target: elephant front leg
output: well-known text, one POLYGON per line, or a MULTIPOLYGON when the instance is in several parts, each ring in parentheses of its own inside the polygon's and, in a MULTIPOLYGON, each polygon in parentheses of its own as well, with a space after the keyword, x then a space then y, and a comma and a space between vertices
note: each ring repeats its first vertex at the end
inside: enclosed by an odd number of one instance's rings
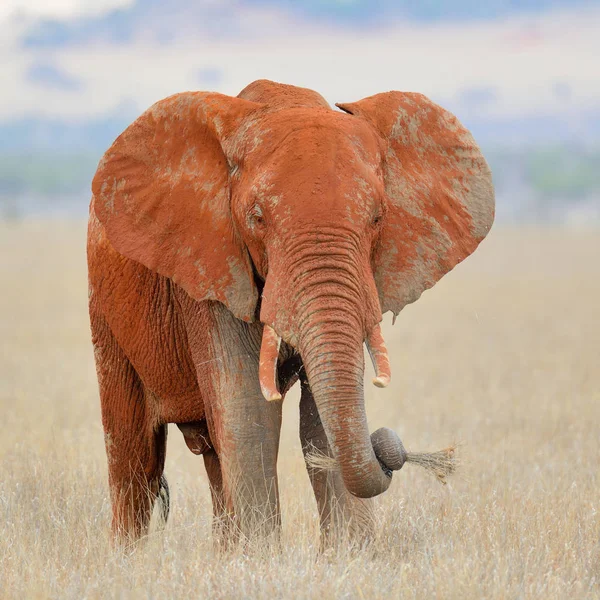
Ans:
POLYGON ((327 456, 333 456, 309 385, 304 372, 301 376, 300 427, 300 438, 307 469, 317 503, 321 528, 321 545, 322 549, 339 544, 342 540, 347 539, 354 543, 362 544, 368 541, 372 535, 374 524, 373 499, 362 499, 351 495, 345 487, 339 470, 329 471, 318 469, 311 466, 307 458, 310 453, 321 453, 327 456))
POLYGON ((229 538, 220 542, 227 545, 235 538, 247 540, 279 533, 281 523, 276 465, 281 427, 281 401, 267 402, 261 392, 258 376, 261 325, 248 325, 236 319, 221 305, 213 305, 212 318, 206 330, 210 332, 210 342, 195 356, 200 384, 206 392, 207 421, 216 454, 207 465, 212 469, 211 484, 216 517, 225 520, 212 529, 218 536, 229 538))
MULTIPOLYGON (((256 377, 247 371, 241 381, 234 385, 225 372, 222 390, 215 405, 210 408, 212 423, 216 430, 217 452, 221 470, 225 508, 222 513, 227 522, 221 525, 221 529, 227 534, 249 539, 258 536, 263 537, 279 531, 281 523, 276 465, 281 421, 281 402, 267 402, 262 395, 256 377)), ((236 370, 246 371, 245 367, 237 366, 236 370)), ((249 357, 248 363, 255 363, 249 357)))

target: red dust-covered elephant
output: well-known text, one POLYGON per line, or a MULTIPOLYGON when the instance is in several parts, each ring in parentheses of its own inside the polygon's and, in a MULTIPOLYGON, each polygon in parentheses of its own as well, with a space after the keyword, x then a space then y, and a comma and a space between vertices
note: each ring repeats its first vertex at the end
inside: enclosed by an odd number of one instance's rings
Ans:
POLYGON ((153 105, 118 137, 101 161, 93 181, 88 240, 90 315, 100 392, 116 539, 144 535, 157 497, 168 512, 168 490, 163 473, 168 422, 179 426, 191 451, 203 456, 211 487, 216 529, 223 535, 264 535, 279 530, 280 520, 276 466, 281 424, 281 400, 298 378, 301 382, 300 435, 305 455, 314 448, 335 458, 339 468, 329 473, 307 466, 325 533, 337 518, 348 523, 368 523, 372 498, 388 489, 400 453, 394 433, 384 428, 369 436, 363 396, 363 343, 368 347, 376 369, 375 385, 386 386, 391 372, 379 324, 386 310, 397 314, 472 252, 490 230, 495 210, 490 170, 471 135, 454 116, 418 93, 387 92, 332 109, 319 93, 263 80, 250 84, 237 97, 201 92, 178 93, 153 105))

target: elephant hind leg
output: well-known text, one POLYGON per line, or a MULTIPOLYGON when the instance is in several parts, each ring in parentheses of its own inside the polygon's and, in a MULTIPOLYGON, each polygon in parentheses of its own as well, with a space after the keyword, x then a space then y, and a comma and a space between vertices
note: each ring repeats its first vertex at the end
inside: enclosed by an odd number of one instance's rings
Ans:
POLYGON ((116 541, 135 541, 147 533, 156 497, 161 498, 162 517, 168 515, 168 504, 163 503, 168 496, 168 489, 163 474, 166 449, 167 425, 155 423, 155 412, 151 404, 151 395, 146 393, 140 378, 113 336, 103 318, 92 314, 92 329, 99 384, 102 417, 108 463, 110 492, 112 504, 112 532, 116 541))
POLYGON ((162 523, 166 523, 170 506, 169 490, 166 479, 163 475, 166 448, 167 426, 163 425, 153 428, 142 420, 140 429, 137 428, 135 416, 138 409, 133 409, 128 415, 125 423, 119 421, 123 416, 122 411, 110 418, 111 409, 102 411, 105 418, 105 430, 109 436, 107 440, 107 452, 109 463, 109 482, 113 509, 112 530, 114 538, 134 541, 147 534, 155 502, 158 501, 162 523), (119 420, 117 427, 110 423, 116 415, 119 420))
POLYGON ((107 452, 109 463, 109 481, 113 510, 112 528, 114 537, 134 541, 147 534, 155 502, 158 500, 162 524, 166 523, 170 507, 169 488, 163 473, 166 450, 167 424, 153 427, 143 415, 146 411, 137 404, 143 401, 143 393, 136 394, 136 401, 125 410, 115 411, 111 408, 103 408, 103 416, 107 438, 107 452))

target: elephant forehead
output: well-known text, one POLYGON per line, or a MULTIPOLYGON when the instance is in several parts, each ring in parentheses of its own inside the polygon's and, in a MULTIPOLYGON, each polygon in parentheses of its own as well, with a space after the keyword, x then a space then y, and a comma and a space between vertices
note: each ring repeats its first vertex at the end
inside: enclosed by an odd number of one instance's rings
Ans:
POLYGON ((283 199, 289 202, 300 201, 305 205, 310 206, 314 203, 332 207, 331 203, 343 205, 354 203, 361 204, 369 203, 374 196, 383 194, 383 178, 379 169, 362 159, 354 146, 346 140, 339 144, 333 137, 315 139, 303 132, 297 139, 291 138, 271 154, 250 177, 250 192, 252 197, 268 205, 275 206, 283 199))
POLYGON ((253 198, 271 215, 273 227, 283 230, 310 227, 343 226, 362 228, 372 215, 378 198, 384 197, 383 183, 371 172, 343 169, 331 169, 319 164, 318 168, 310 169, 300 167, 287 175, 276 171, 270 171, 253 182, 251 189, 253 198))
POLYGON ((349 160, 360 160, 375 168, 381 163, 384 152, 384 143, 372 127, 363 121, 346 114, 329 109, 313 107, 309 108, 295 108, 273 112, 256 121, 246 132, 248 160, 262 160, 276 154, 281 158, 286 155, 291 166, 295 162, 297 168, 299 159, 304 162, 312 160, 318 161, 345 157, 349 160), (258 138, 261 143, 254 143, 258 138))

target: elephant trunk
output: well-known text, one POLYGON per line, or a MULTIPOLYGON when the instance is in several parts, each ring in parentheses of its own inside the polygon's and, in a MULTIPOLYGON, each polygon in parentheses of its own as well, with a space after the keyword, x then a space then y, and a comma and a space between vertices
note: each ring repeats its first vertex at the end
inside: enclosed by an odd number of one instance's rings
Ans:
MULTIPOLYGON (((375 442, 383 437, 382 430, 378 430, 370 438, 367 423, 363 390, 364 368, 362 339, 350 333, 350 326, 345 333, 341 333, 336 323, 343 319, 347 324, 350 316, 346 313, 337 315, 331 314, 326 316, 327 323, 311 324, 303 337, 300 350, 316 405, 341 472, 346 487, 353 495, 364 498, 372 497, 383 493, 390 485, 393 468, 399 468, 404 463, 403 450, 399 441, 396 447, 375 442), (378 456, 375 450, 384 449, 378 456)), ((387 441, 394 438, 387 436, 387 441)))
MULTIPOLYGON (((379 429, 370 438, 367 423, 363 391, 364 369, 363 346, 365 341, 376 370, 375 384, 383 388, 390 380, 389 360, 379 325, 372 325, 373 317, 365 316, 365 288, 375 288, 363 283, 364 276, 358 256, 325 250, 318 256, 313 245, 308 256, 301 256, 301 252, 295 254, 294 266, 288 270, 288 281, 297 285, 294 300, 291 304, 295 317, 295 338, 322 423, 347 488, 353 495, 364 498, 372 497, 382 493, 389 487, 393 470, 399 469, 404 462, 405 452, 399 439, 389 429, 379 429)), ((271 326, 265 325, 261 350, 261 387, 266 398, 272 400, 279 397, 276 386, 276 364, 280 338, 271 326)))

